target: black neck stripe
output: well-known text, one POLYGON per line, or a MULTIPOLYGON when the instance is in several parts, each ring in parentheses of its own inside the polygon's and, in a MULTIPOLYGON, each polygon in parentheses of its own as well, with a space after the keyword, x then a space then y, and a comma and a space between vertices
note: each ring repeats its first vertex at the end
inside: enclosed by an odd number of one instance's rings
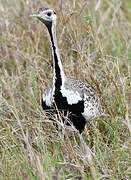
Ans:
POLYGON ((58 56, 56 52, 56 47, 54 41, 52 29, 51 26, 52 28, 52 24, 49 29, 48 27, 48 29, 50 36, 52 47, 54 62, 54 67, 52 68, 55 68, 55 73, 56 77, 55 80, 56 78, 55 83, 55 90, 58 91, 59 91, 62 84, 62 79, 61 74, 60 70, 61 72, 58 62, 58 56))

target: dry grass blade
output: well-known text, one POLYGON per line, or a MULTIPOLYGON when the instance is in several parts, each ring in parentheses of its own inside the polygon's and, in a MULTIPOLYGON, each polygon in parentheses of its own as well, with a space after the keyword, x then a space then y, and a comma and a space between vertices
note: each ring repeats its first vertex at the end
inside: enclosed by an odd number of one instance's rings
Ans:
POLYGON ((60 127, 58 132, 53 124, 42 109, 40 104, 42 91, 51 78, 51 63, 49 45, 45 30, 41 24, 33 20, 29 16, 34 10, 39 8, 43 4, 42 0, 37 1, 25 0, 15 1, 17 0, 1 0, 0 3, 0 179, 27 179, 105 179, 130 179, 130 159, 131 111, 131 9, 131 0, 114 0, 94 0, 86 1, 84 0, 48 1, 49 5, 55 9, 58 15, 58 23, 57 34, 61 57, 66 73, 70 76, 86 81, 90 81, 96 88, 100 97, 102 97, 103 104, 110 116, 98 119, 87 123, 85 130, 81 137, 74 127, 66 127, 61 120, 62 113, 57 116, 52 116, 55 122, 59 123, 60 127))

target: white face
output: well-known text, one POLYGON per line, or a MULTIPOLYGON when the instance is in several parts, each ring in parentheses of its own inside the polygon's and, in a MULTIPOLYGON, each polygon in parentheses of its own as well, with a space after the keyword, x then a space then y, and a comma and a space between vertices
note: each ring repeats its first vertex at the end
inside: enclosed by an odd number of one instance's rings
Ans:
POLYGON ((55 11, 51 9, 44 8, 40 8, 39 11, 31 15, 35 17, 36 17, 42 21, 43 23, 48 24, 54 21, 56 21, 56 17, 57 19, 55 11))

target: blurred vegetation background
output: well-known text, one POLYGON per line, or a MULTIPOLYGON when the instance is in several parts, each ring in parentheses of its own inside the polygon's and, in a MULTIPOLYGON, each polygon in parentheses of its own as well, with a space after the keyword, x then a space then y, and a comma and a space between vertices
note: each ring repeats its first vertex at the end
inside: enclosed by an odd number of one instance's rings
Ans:
POLYGON ((10 180, 21 179, 25 180, 32 179, 112 179, 131 179, 131 165, 130 142, 131 126, 130 122, 131 118, 131 0, 68 0, 64 1, 60 0, 34 0, 0 0, 0 179, 5 180, 10 180), (110 116, 105 118, 95 120, 88 123, 82 137, 77 133, 63 129, 63 133, 57 132, 41 108, 40 103, 42 91, 49 82, 52 77, 50 47, 46 28, 38 21, 28 16, 40 7, 48 6, 56 10, 57 14, 57 33, 58 41, 61 57, 65 70, 68 75, 84 81, 90 81, 97 89, 102 98, 105 107, 110 116))

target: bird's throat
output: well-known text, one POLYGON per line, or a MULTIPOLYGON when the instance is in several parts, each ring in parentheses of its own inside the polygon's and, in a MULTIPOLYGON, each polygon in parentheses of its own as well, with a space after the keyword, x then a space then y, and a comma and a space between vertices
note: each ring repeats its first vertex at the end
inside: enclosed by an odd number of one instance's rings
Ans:
POLYGON ((50 37, 51 45, 52 52, 53 68, 53 92, 54 90, 53 94, 56 90, 59 91, 60 91, 62 85, 64 85, 65 77, 65 76, 62 64, 60 59, 59 54, 57 43, 56 34, 55 24, 51 24, 53 25, 49 28, 48 29, 50 37))

